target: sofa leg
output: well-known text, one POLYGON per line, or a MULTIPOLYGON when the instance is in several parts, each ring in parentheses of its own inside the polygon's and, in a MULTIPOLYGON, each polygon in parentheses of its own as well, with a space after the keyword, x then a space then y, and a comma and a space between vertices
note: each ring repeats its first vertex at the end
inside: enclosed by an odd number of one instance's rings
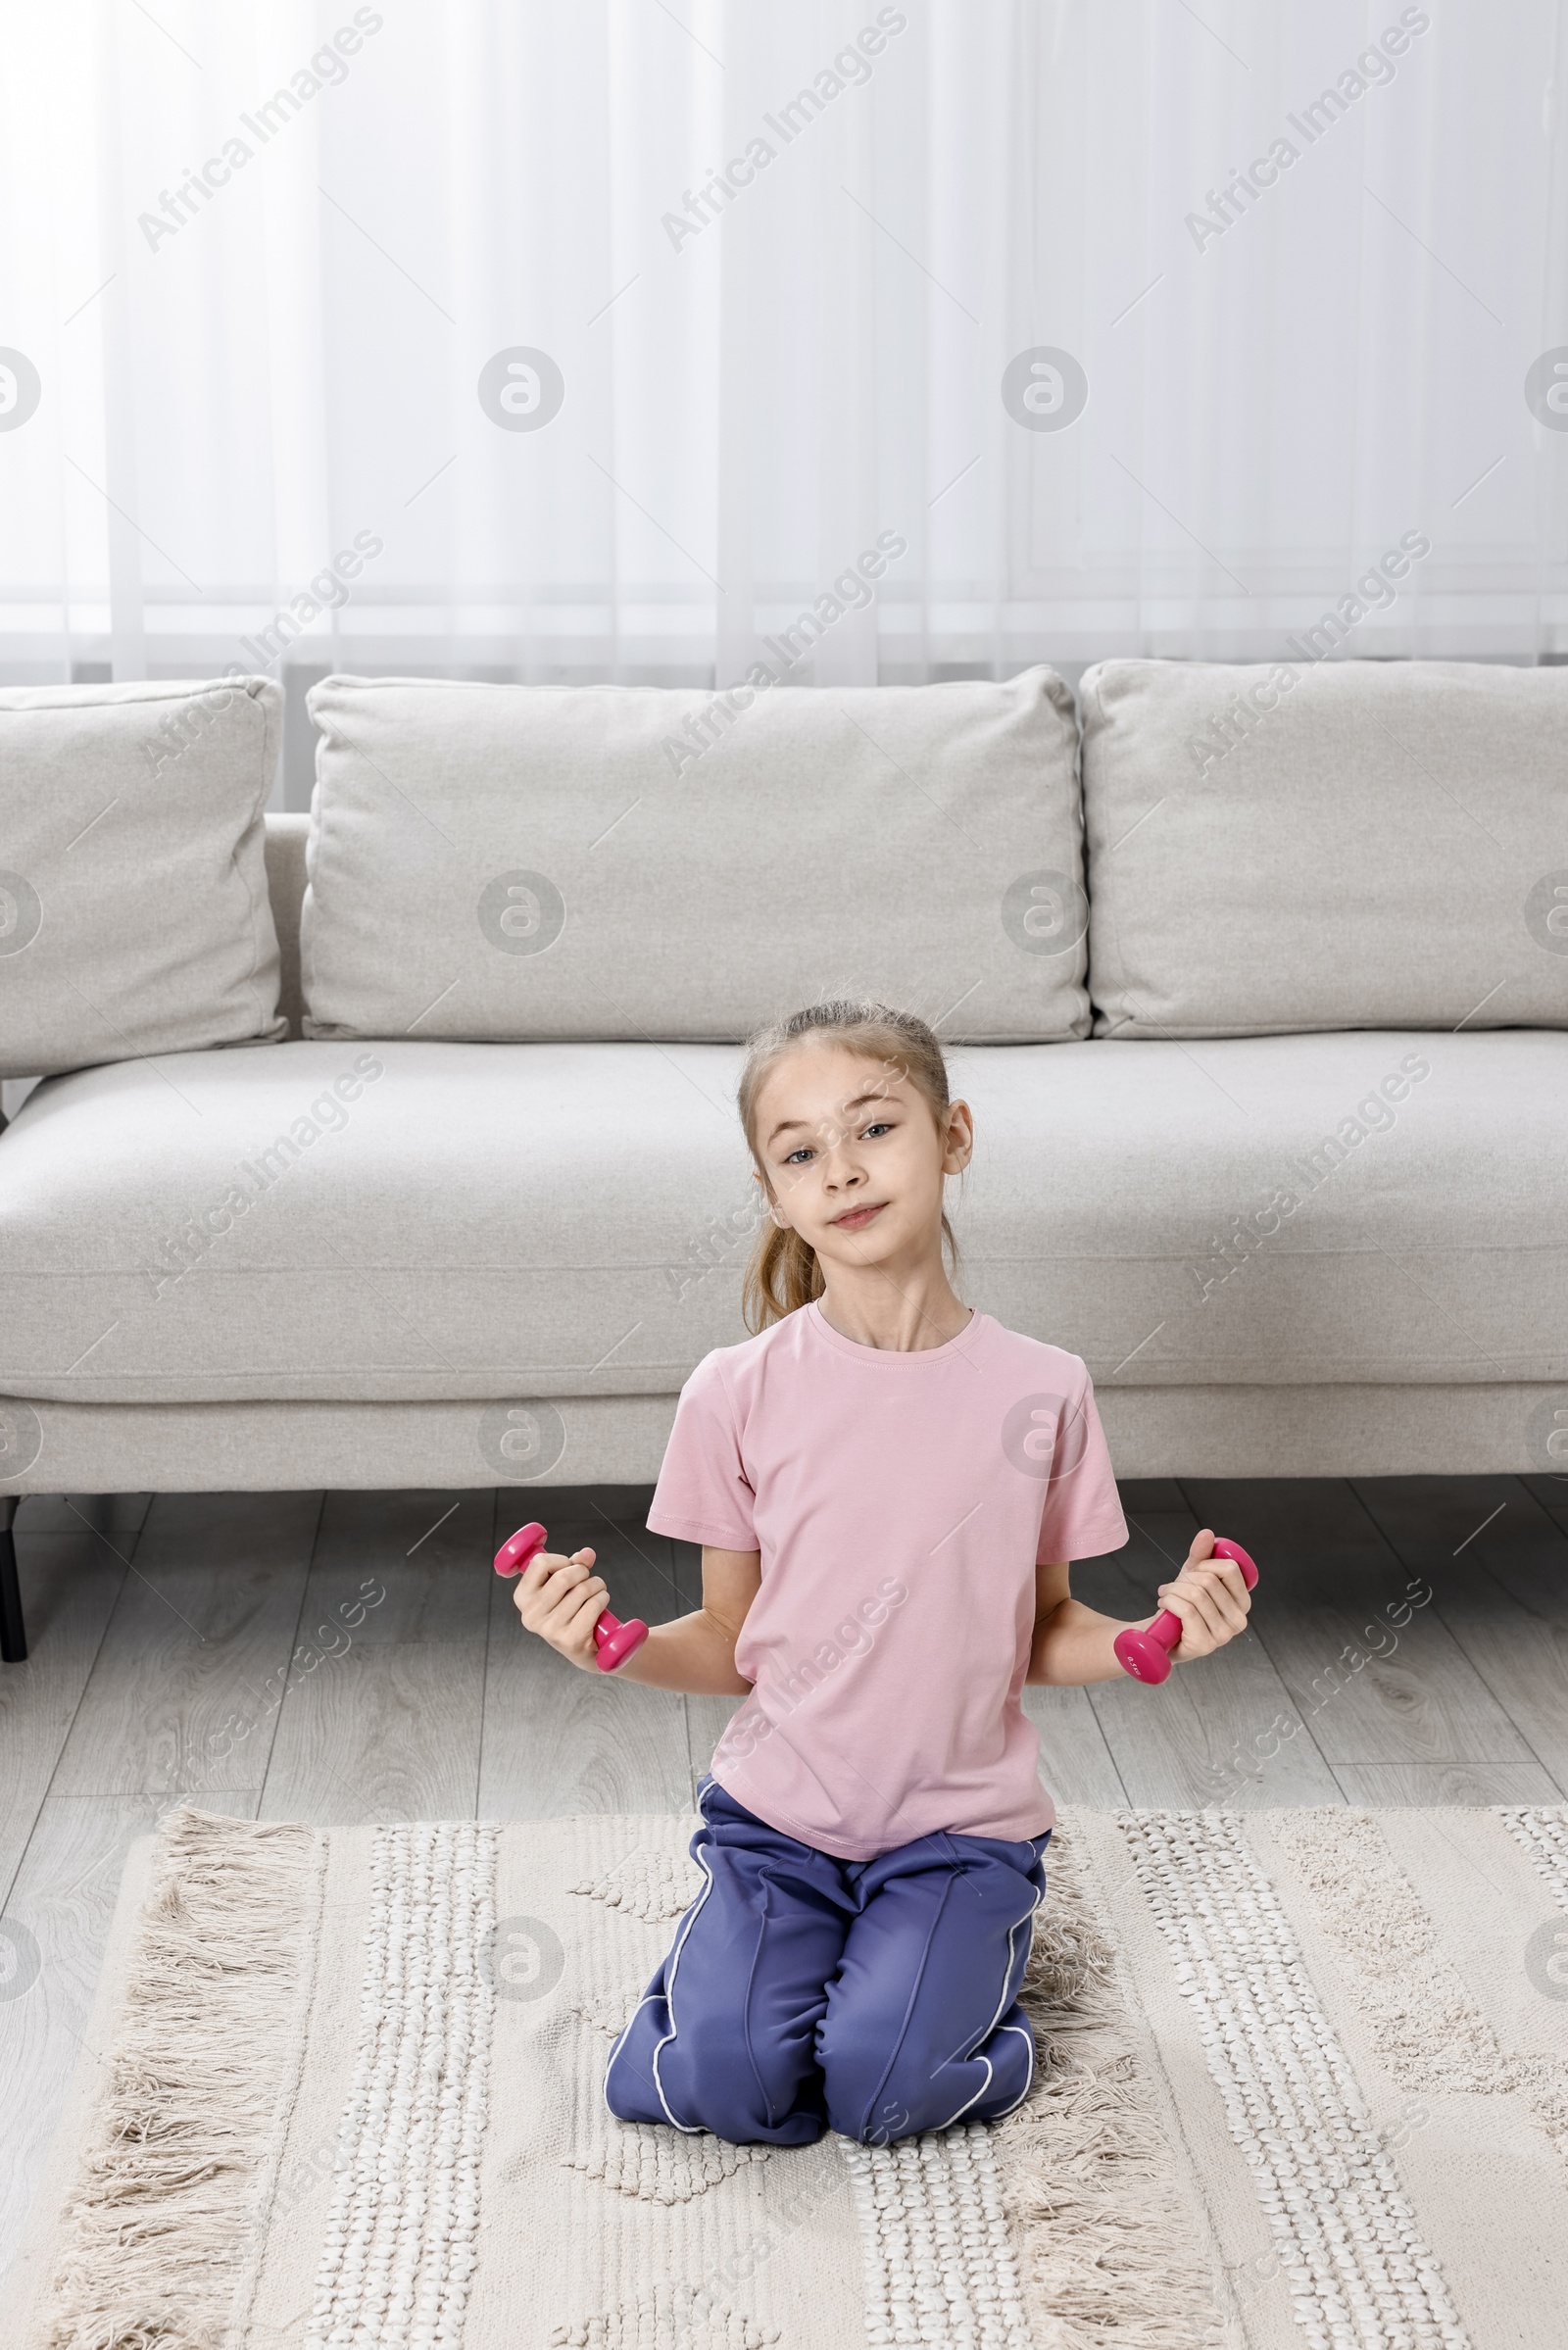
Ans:
POLYGON ((0 1495, 0 1662, 17 1663, 27 1659, 27 1648, 13 1533, 13 1523, 21 1496, 0 1495))

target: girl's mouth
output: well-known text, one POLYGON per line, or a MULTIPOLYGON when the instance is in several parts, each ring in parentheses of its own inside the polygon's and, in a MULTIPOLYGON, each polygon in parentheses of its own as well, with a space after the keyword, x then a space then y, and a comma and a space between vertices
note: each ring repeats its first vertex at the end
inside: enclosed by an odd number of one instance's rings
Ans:
POLYGON ((863 1229, 881 1212, 886 1203, 882 1202, 863 1206, 850 1211, 832 1220, 835 1230, 858 1231, 863 1229))

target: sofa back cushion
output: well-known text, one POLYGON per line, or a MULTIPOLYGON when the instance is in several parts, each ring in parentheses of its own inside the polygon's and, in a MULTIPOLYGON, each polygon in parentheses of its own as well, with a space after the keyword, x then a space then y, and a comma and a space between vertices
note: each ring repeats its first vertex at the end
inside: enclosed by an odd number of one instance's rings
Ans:
POLYGON ((136 1056, 280 1038, 278 951, 265 870, 263 812, 277 765, 283 694, 270 680, 252 678, 208 683, 151 682, 0 690, 0 1077, 31 1077, 136 1056))
POLYGON ((956 682, 921 688, 806 689, 755 684, 726 695, 619 686, 563 688, 329 677, 308 697, 319 733, 301 940, 307 1036, 534 1040, 740 1040, 757 1023, 829 996, 870 994, 920 1013, 955 1041, 1046 1041, 1088 1034, 1075 721, 1069 690, 1040 666, 1004 683, 956 682))
POLYGON ((1295 661, 1260 667, 1114 660, 1089 669, 1081 682, 1084 793, 1089 857, 1091 988, 1097 1036, 1203 1038, 1333 1029, 1568 1026, 1568 670, 1438 661, 1295 661))

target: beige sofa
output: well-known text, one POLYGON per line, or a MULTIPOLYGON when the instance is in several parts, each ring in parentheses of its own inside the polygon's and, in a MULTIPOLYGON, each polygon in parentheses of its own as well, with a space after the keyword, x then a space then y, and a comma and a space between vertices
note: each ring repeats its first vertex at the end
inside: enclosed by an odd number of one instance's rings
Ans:
POLYGON ((979 1140, 955 1206, 967 1299, 1087 1359, 1118 1472, 1134 1478, 1568 1469, 1568 675, 1453 664, 1333 664, 1305 672, 1114 662, 1082 681, 1082 742, 1067 690, 1043 670, 1004 686, 766 698, 715 719, 713 697, 600 689, 529 704, 526 689, 327 684, 314 816, 267 816, 264 863, 279 960, 255 1037, 112 1057, 48 1076, 0 1139, 0 1520, 25 1493, 646 1482, 655 1477, 682 1380, 707 1350, 744 1337, 737 1300, 756 1206, 732 1102, 745 1029, 762 1009, 841 987, 878 986, 940 1020, 979 1140), (656 757, 669 783, 655 816, 614 815, 639 775, 653 804, 656 757), (604 865, 602 822, 646 830, 604 865))

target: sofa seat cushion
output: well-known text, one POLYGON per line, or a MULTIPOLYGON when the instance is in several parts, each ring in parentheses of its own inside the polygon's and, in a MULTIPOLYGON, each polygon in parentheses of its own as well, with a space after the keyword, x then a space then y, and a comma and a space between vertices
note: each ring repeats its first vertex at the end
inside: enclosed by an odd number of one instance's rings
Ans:
POLYGON ((985 1065, 970 1232, 979 1278, 962 1293, 1085 1358, 1100 1385, 1530 1382, 1568 1376, 1568 1034, 1521 1029, 1471 1035, 1370 1031, 1196 1042, 1108 1042, 963 1056, 985 1065))
MULTIPOLYGON (((728 1046, 371 1044, 348 1039, 113 1064, 46 1081, 0 1139, 0 1394, 89 1402, 278 1399, 401 1400, 671 1394, 709 1349, 743 1338, 738 1297, 757 1208, 732 1100, 741 1052, 728 1046)), ((1475 1037, 1369 1032, 1195 1044, 1111 1042, 970 1049, 952 1054, 954 1080, 977 1112, 976 1159, 953 1202, 963 1250, 959 1293, 1014 1327, 1081 1353, 1102 1385, 1542 1381, 1568 1378, 1568 1035, 1507 1030, 1475 1037)))

